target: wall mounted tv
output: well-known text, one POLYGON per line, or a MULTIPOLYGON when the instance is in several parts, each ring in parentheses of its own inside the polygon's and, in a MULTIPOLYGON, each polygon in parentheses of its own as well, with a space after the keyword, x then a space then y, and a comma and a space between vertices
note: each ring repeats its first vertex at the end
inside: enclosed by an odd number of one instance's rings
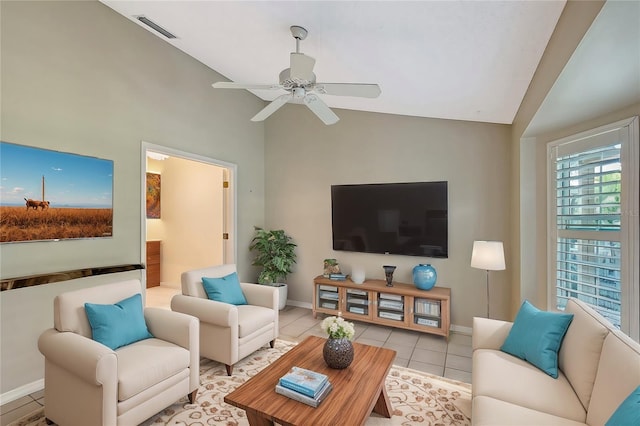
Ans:
POLYGON ((372 253, 395 254, 440 258, 448 258, 448 186, 446 181, 430 182, 343 185, 331 185, 333 250, 372 253))

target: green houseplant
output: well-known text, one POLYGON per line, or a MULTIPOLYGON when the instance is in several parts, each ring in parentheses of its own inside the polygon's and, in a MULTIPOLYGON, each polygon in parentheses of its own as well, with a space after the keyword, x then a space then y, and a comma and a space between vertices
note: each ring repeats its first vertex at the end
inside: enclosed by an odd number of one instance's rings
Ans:
POLYGON ((250 243, 249 250, 257 253, 251 265, 263 267, 257 280, 261 284, 273 285, 281 288, 280 297, 280 309, 285 308, 287 288, 284 282, 288 274, 292 272, 292 267, 296 262, 295 244, 290 237, 282 230, 267 230, 255 226, 256 234, 250 243))

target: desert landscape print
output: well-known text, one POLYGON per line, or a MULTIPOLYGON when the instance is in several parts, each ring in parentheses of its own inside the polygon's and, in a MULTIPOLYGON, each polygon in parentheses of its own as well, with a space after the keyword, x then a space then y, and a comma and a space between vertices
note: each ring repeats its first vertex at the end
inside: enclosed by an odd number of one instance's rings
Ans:
POLYGON ((113 161, 98 158, 31 147, 0 141, 0 243, 69 239, 111 237, 113 233, 113 161))

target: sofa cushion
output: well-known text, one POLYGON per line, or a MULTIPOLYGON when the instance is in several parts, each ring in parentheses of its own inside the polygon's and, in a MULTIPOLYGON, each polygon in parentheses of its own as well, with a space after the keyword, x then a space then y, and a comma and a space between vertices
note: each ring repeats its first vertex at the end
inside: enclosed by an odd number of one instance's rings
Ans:
POLYGON ((640 345, 618 330, 612 329, 605 339, 588 411, 587 423, 594 425, 604 425, 624 399, 640 384, 640 345))
POLYGON ((557 380, 551 377, 532 365, 525 361, 498 350, 486 349, 476 349, 473 354, 472 379, 473 386, 472 391, 474 396, 487 396, 517 405, 579 422, 584 422, 586 417, 586 411, 582 405, 564 374, 560 371, 557 380))
POLYGON ((113 350, 126 345, 145 339, 153 337, 149 332, 144 318, 141 294, 136 294, 113 304, 103 304, 85 303, 85 309, 92 331, 92 339, 105 345, 113 350))
POLYGON ((61 332, 72 332, 81 335, 90 339, 92 335, 92 331, 86 313, 84 305, 86 302, 93 303, 114 303, 141 292, 142 286, 139 280, 127 280, 116 283, 110 283, 106 285, 100 285, 67 292, 60 294, 54 298, 54 325, 55 329, 61 332))
POLYGON ((209 299, 225 303, 236 305, 246 305, 247 301, 244 295, 236 272, 234 272, 226 276, 220 277, 202 277, 203 286, 209 299))
POLYGON ((165 341, 153 338, 137 342, 121 348, 116 351, 118 362, 118 401, 124 401, 152 386, 188 368, 190 357, 189 350, 165 341))
POLYGON ((593 310, 581 302, 570 299, 567 304, 565 312, 572 313, 574 317, 568 329, 559 352, 559 367, 567 378, 586 409, 588 409, 604 340, 608 333, 608 329, 601 321, 601 317, 593 310))
POLYGON ((554 378, 558 378, 558 352, 565 334, 574 315, 542 311, 525 300, 515 318, 514 323, 501 349, 503 351, 527 361, 539 368, 547 374, 554 378))
POLYGON ((236 271, 236 267, 235 264, 224 264, 215 266, 197 269, 184 272, 181 275, 181 280, 182 294, 184 295, 208 299, 207 295, 203 287, 202 281, 202 277, 214 277, 214 278, 226 276, 236 271))
POLYGON ((498 425, 521 426, 584 426, 585 423, 576 421, 534 410, 504 401, 489 397, 484 396, 480 396, 473 399, 473 426, 498 425))
POLYGON ((266 325, 275 321, 275 315, 278 315, 277 311, 260 306, 250 305, 238 306, 238 314, 239 338, 243 338, 253 333, 266 325))
POLYGON ((608 420, 605 426, 632 425, 640 425, 640 386, 638 386, 622 403, 608 420))

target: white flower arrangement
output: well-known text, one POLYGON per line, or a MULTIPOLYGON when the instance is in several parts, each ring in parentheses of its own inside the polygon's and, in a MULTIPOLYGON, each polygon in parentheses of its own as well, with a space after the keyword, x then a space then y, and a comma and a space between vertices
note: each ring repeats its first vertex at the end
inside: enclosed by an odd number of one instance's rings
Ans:
POLYGON ((354 324, 346 321, 338 314, 338 316, 333 316, 325 318, 322 322, 321 325, 322 330, 326 332, 330 338, 338 339, 336 338, 346 338, 350 340, 354 337, 355 331, 354 324))

